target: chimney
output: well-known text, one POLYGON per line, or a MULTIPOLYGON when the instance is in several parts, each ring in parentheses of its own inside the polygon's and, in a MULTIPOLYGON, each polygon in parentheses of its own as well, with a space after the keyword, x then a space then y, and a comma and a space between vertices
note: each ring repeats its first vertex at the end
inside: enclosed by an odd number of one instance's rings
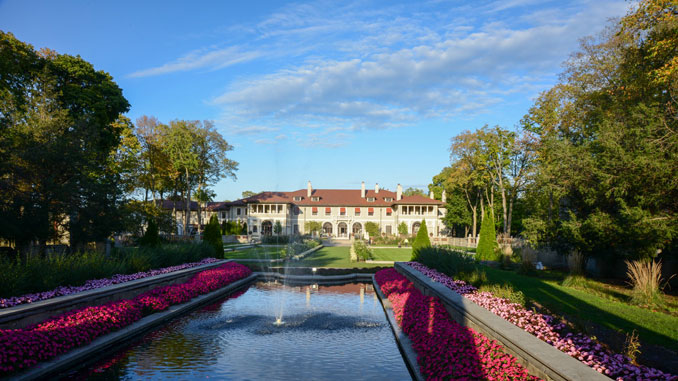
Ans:
POLYGON ((443 188, 441 199, 441 200, 444 204, 446 201, 446 192, 443 188))
POLYGON ((402 188, 401 184, 399 184, 397 185, 396 200, 398 201, 402 199, 402 188))
POLYGON ((363 180, 361 187, 361 198, 365 198, 366 196, 365 183, 363 180))
POLYGON ((429 194, 430 199, 434 199, 434 194, 432 190, 431 190, 429 194))
POLYGON ((379 192, 379 188, 380 190, 378 183, 376 183, 375 186, 375 194, 378 194, 379 192))
POLYGON ((311 182, 309 179, 307 187, 307 198, 310 198, 312 193, 312 189, 311 182))

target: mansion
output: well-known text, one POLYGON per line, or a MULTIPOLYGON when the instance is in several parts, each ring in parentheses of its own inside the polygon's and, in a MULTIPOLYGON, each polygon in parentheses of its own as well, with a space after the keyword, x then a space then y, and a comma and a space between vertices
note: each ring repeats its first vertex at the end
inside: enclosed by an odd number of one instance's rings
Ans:
MULTIPOLYGON (((379 184, 375 185, 374 190, 366 190, 364 181, 360 189, 313 189, 310 180, 306 189, 287 192, 262 192, 253 196, 230 202, 211 202, 205 208, 202 218, 203 224, 215 213, 221 223, 227 221, 237 221, 246 226, 248 237, 256 239, 264 235, 274 235, 274 228, 279 222, 281 229, 280 235, 309 234, 305 231, 306 223, 314 221, 320 224, 322 234, 333 238, 342 239, 365 236, 365 224, 370 221, 378 225, 381 233, 387 235, 398 235, 398 225, 404 223, 407 227, 407 234, 416 234, 424 220, 431 237, 440 237, 445 229, 442 219, 445 215, 445 193, 440 200, 436 200, 431 192, 430 197, 419 195, 404 196, 399 183, 396 192, 380 189, 379 184)), ((162 207, 175 210, 175 218, 178 223, 183 222, 183 214, 180 208, 175 205, 169 208, 167 200, 162 207)), ((197 205, 191 205, 192 214, 192 223, 197 223, 197 205)))

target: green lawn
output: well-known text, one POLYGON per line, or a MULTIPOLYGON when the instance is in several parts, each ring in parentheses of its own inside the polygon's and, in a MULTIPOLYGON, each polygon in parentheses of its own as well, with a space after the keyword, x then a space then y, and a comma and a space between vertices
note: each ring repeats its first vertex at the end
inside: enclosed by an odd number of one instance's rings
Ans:
POLYGON ((345 246, 339 247, 324 247, 298 262, 292 265, 296 267, 321 267, 346 268, 384 267, 384 264, 370 264, 363 262, 351 262, 349 252, 350 248, 345 246))
POLYGON ((629 333, 635 329, 641 340, 650 343, 661 345, 674 351, 678 350, 678 317, 665 313, 653 311, 624 303, 581 290, 560 285, 559 281, 552 279, 544 279, 521 275, 514 272, 485 267, 489 283, 500 284, 510 284, 514 289, 522 291, 526 297, 545 307, 557 315, 566 316, 568 320, 584 328, 590 322, 614 330, 629 333))
POLYGON ((372 250, 374 256, 374 260, 381 261, 409 261, 411 258, 412 252, 411 248, 388 248, 384 249, 374 248, 372 250))
POLYGON ((234 251, 225 252, 224 257, 226 259, 277 259, 283 257, 283 250, 286 246, 279 246, 275 247, 257 247, 234 251))

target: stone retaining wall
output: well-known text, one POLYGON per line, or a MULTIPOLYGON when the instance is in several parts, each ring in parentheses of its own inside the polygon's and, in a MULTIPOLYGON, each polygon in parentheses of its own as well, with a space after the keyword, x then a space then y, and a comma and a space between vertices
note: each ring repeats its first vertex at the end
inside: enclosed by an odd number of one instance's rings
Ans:
POLYGON ((41 322, 52 316, 57 315, 75 309, 94 305, 98 305, 123 299, 130 299, 144 292, 156 287, 185 282, 198 272, 218 267, 232 260, 225 260, 168 273, 135 280, 114 285, 49 299, 27 304, 18 305, 0 310, 0 329, 17 329, 41 322))
POLYGON ((443 285, 433 281, 425 275, 403 262, 395 262, 395 269, 406 277, 425 295, 434 296, 439 298, 453 319, 463 326, 467 326, 500 343, 504 346, 506 352, 516 357, 521 364, 527 368, 530 374, 549 380, 576 380, 609 381, 610 379, 582 363, 496 315, 479 306, 443 285))

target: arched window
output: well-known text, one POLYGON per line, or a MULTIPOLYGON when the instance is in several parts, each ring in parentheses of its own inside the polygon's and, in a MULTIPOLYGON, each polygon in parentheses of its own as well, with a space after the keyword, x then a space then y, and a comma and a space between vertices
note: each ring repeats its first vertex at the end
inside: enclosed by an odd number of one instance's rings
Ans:
POLYGON ((329 235, 333 234, 332 233, 333 228, 331 223, 329 222, 325 222, 322 227, 323 229, 323 233, 329 235))
POLYGON ((344 222, 342 222, 338 224, 338 236, 341 237, 347 237, 348 235, 348 228, 346 223, 344 222))
POLYGON ((421 225, 421 223, 419 222, 414 222, 412 226, 412 234, 415 235, 417 234, 419 229, 420 229, 421 225))
POLYGON ((358 222, 357 222, 353 224, 352 229, 353 236, 357 238, 362 238, 362 225, 358 222))
POLYGON ((263 221, 261 226, 262 234, 265 235, 269 236, 272 235, 272 222, 270 221, 263 221))

